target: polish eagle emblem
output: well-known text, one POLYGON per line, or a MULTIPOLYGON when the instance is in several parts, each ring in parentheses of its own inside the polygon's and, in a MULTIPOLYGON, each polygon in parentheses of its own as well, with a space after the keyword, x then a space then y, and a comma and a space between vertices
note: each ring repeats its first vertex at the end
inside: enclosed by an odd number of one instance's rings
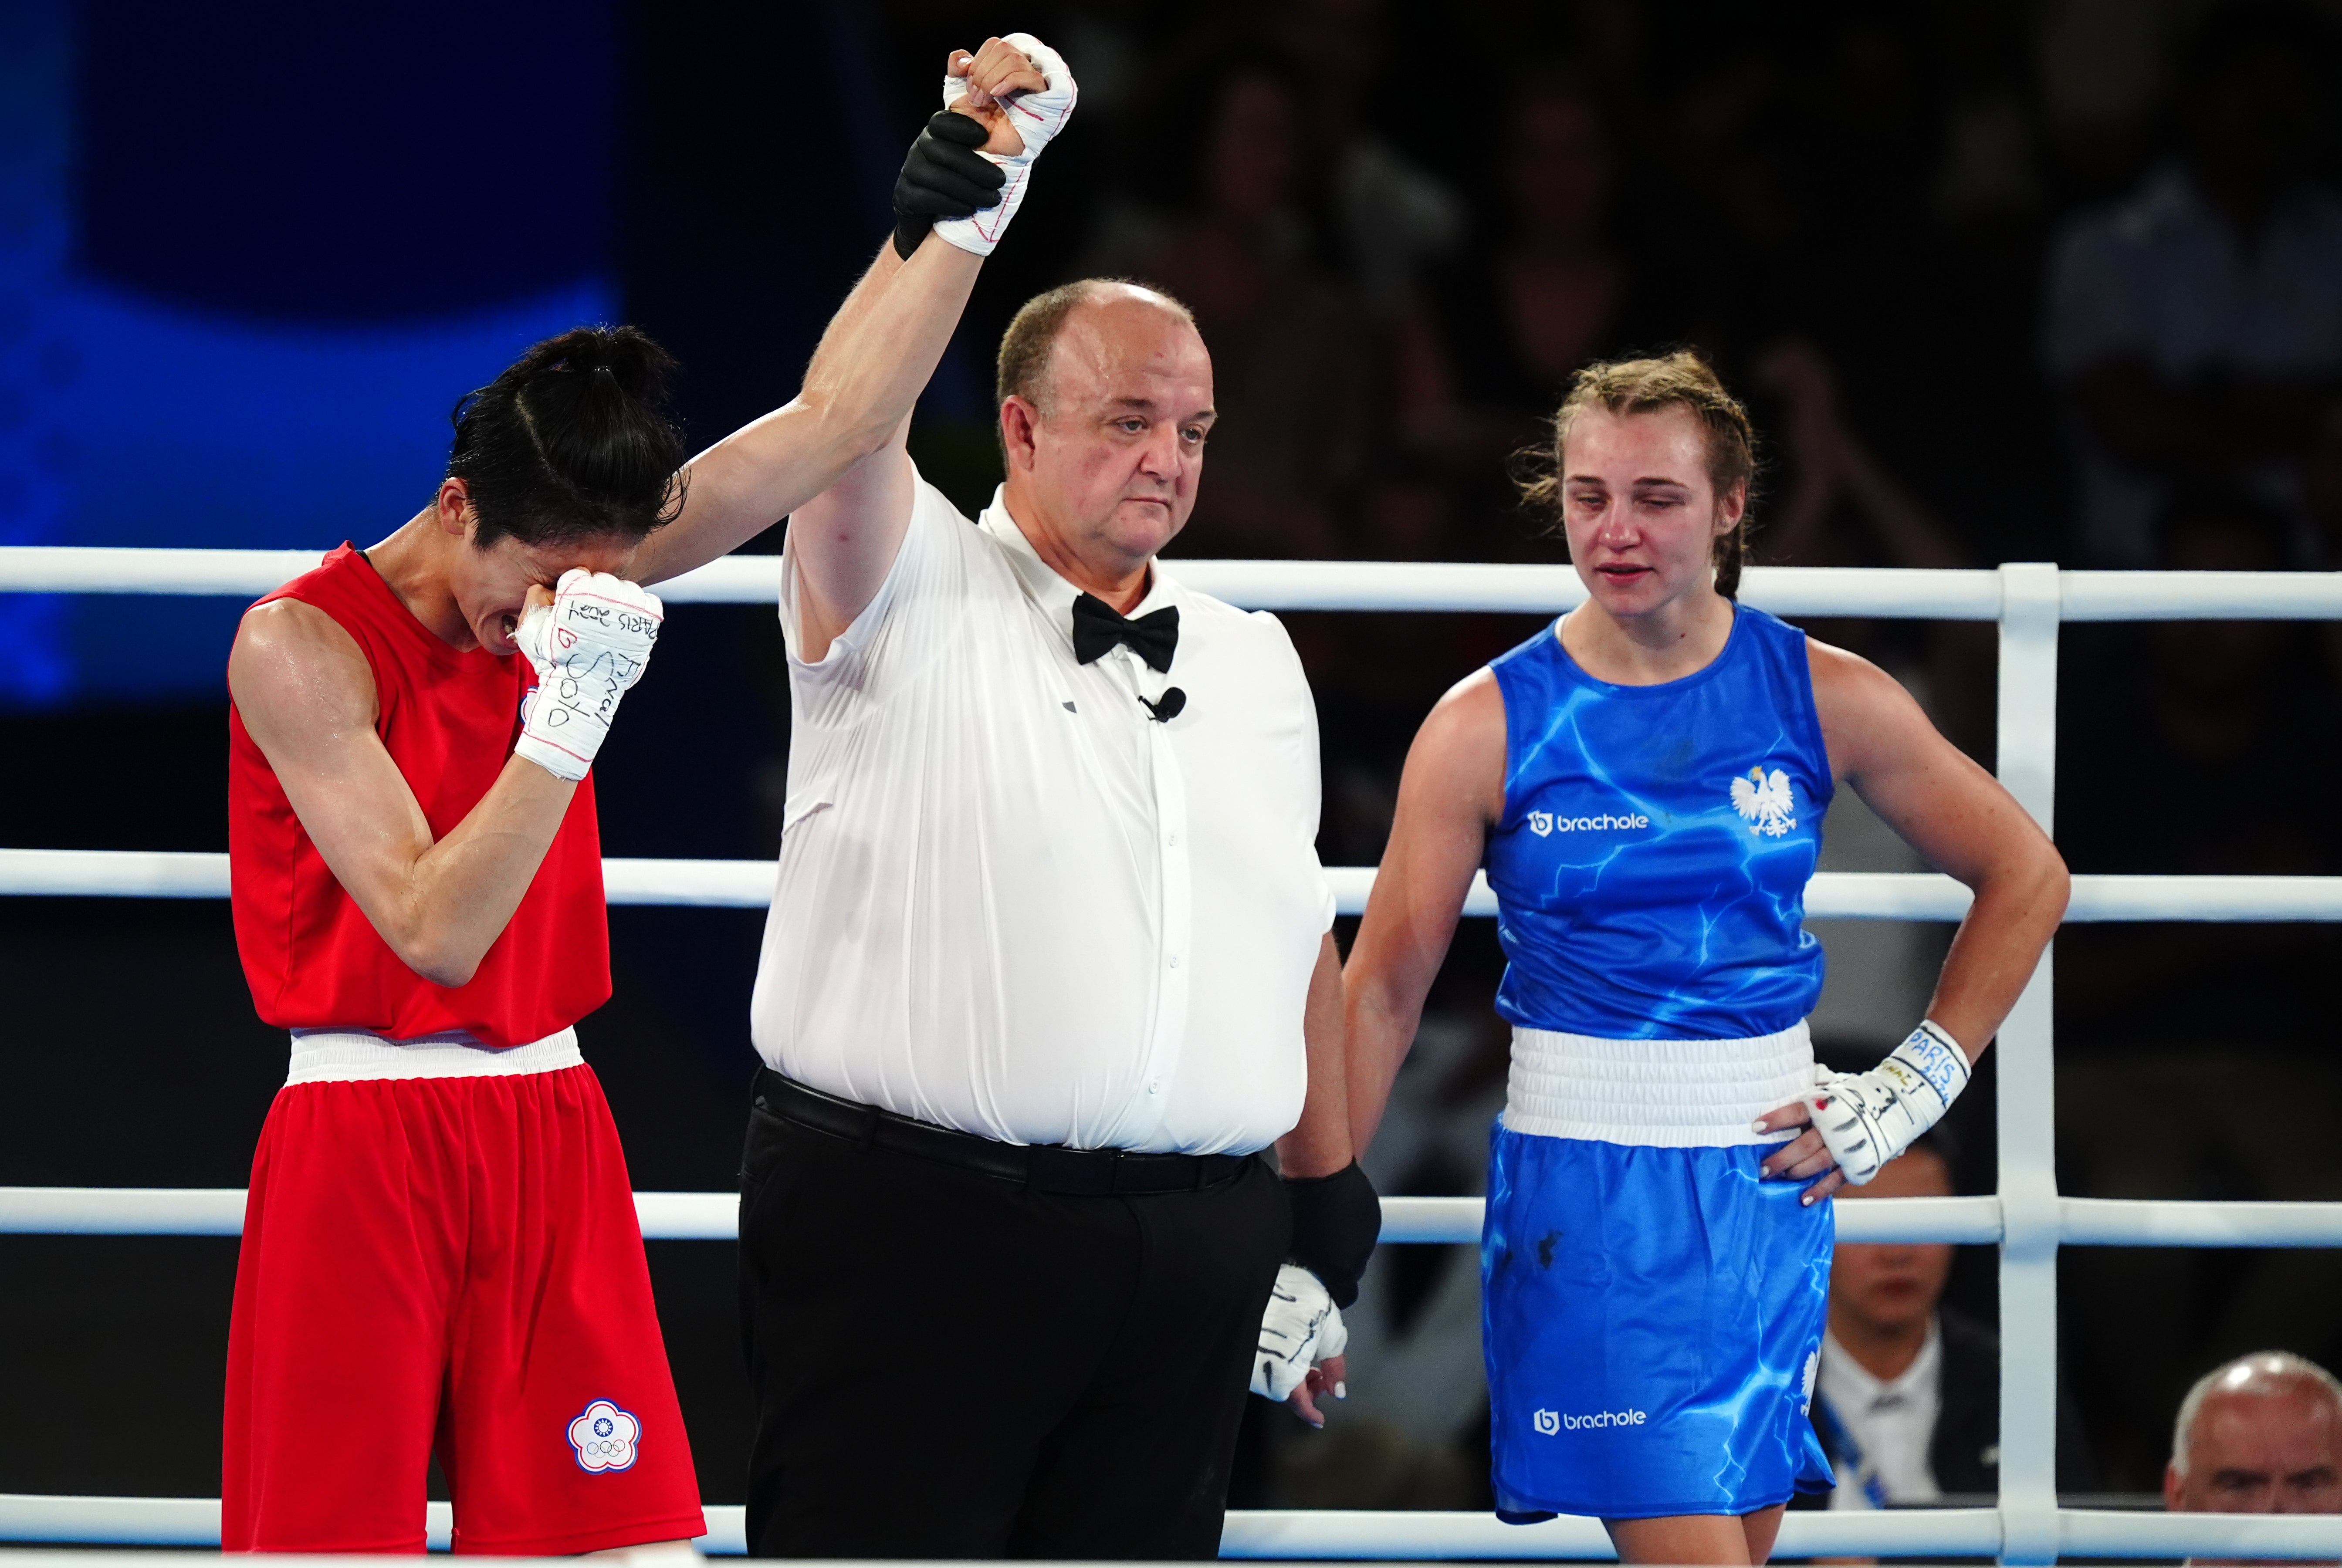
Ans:
POLYGON ((1746 775, 1733 778, 1730 787, 1730 798, 1737 814, 1751 824, 1751 833, 1779 838, 1797 826, 1791 784, 1785 772, 1776 769, 1768 774, 1762 767, 1752 767, 1746 775))

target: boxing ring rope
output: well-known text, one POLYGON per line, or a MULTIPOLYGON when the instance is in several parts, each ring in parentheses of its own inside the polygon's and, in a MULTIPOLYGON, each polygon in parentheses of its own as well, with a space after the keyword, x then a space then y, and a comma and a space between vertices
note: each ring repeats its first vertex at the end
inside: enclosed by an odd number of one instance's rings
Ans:
MULTIPOLYGON (((1847 1241, 1996 1243, 2001 1247, 2001 1492, 1997 1507, 1791 1513, 1783 1525, 1779 1555, 1988 1555, 2031 1565, 2067 1555, 2342 1557, 2342 1516, 2178 1515, 2058 1507, 2054 1490, 2057 1249, 2069 1245, 2243 1247, 2342 1246, 2342 1203, 2090 1200, 2061 1196, 2054 1174, 2052 964, 2047 958, 1998 1036, 1998 1182, 1991 1197, 1859 1201, 1839 1206, 1839 1234, 1847 1241)), ((2020 563, 1988 571, 1750 568, 1742 598, 1776 614, 1993 621, 1999 624, 1998 776, 2046 828, 2053 826, 2058 629, 2062 622, 2168 619, 2342 619, 2342 574, 2283 573, 2088 573, 2020 563)), ((1249 609, 1556 613, 1585 596, 1569 567, 1426 564, 1178 561, 1180 581, 1249 609)), ((1597 1523, 1574 1517, 1515 1528, 1476 1513, 1255 1510, 1230 1513, 1221 1554, 1239 1558, 1606 1558, 1612 1553, 1597 1523)), ((316 564, 317 552, 0 547, 0 591, 256 596, 316 564)), ((2342 878, 2080 876, 2068 918, 2077 921, 2342 921, 2342 878)), ((0 1233, 229 1235, 242 1224, 240 1190, 0 1188, 0 1233)), ((0 895, 218 898, 227 894, 225 855, 0 849, 0 895)), ((215 1547, 216 1500, 0 1495, 0 1540, 215 1547)), ((770 902, 771 862, 608 860, 605 877, 611 904, 756 907, 770 902)), ((1967 891, 1939 875, 1822 874, 1809 885, 1808 914, 1815 917, 1957 921, 1967 891)), ((717 562, 660 586, 668 603, 771 603, 778 591, 778 558, 746 555, 717 562)), ((727 1239, 735 1235, 735 1195, 643 1193, 636 1197, 646 1239, 727 1239)), ((1385 1200, 1386 1242, 1476 1242, 1479 1200, 1400 1197, 1385 1200)), ((740 1509, 712 1506, 706 1551, 744 1550, 740 1509)), ((1373 868, 1330 869, 1343 912, 1362 909, 1373 868)), ((1485 884, 1476 884, 1467 914, 1494 914, 1485 884)), ((433 1504, 434 1541, 445 1541, 446 1505, 433 1504)))
MULTIPOLYGON (((1231 1512, 1222 1544, 1222 1558, 1378 1560, 1613 1560, 1615 1555, 1598 1522, 1569 1516, 1526 1527, 1502 1525, 1492 1514, 1462 1512, 1268 1510, 1231 1512)), ((2070 1509, 2057 1513, 2061 1540, 2069 1556, 2171 1558, 2233 1553, 2261 1558, 2332 1556, 2337 1533, 2334 1516, 2200 1514, 2070 1509)), ((22 1542, 105 1542, 155 1547, 216 1546, 221 1505, 215 1500, 0 1495, 0 1539, 22 1542)), ((1997 1511, 1989 1508, 1927 1508, 1870 1513, 1794 1512, 1786 1516, 1775 1556, 1992 1556, 2003 1542, 1997 1511)), ((744 1509, 738 1505, 708 1505, 709 1533, 696 1543, 709 1555, 745 1555, 744 1509)), ((453 1532, 450 1504, 428 1503, 427 1539, 433 1550, 446 1550, 453 1532)), ((117 1554, 76 1552, 60 1568, 97 1568, 117 1554)), ((135 1568, 154 1568, 153 1557, 141 1555, 135 1568)), ((354 1559, 338 1556, 335 1568, 348 1568, 354 1559)))
MULTIPOLYGON (((2076 875, 2067 922, 2173 921, 2231 923, 2342 920, 2342 876, 2076 875)), ((0 849, 0 895, 223 899, 228 896, 228 856, 216 853, 0 849)), ((608 859, 603 864, 609 904, 763 908, 769 905, 776 867, 771 860, 608 859)), ((1807 884, 1808 918, 1957 922, 1967 912, 1970 895, 1964 886, 1940 874, 1820 873, 1807 884)), ((1361 914, 1376 873, 1373 867, 1328 867, 1326 873, 1342 914, 1361 914)), ((1476 875, 1464 909, 1466 915, 1492 916, 1496 910, 1484 876, 1476 875)))
MULTIPOLYGON (((2217 1248, 2342 1245, 2342 1203, 2083 1199, 2062 1197, 2057 1200, 2057 1233, 2060 1244, 2217 1248)), ((0 1234, 239 1235, 244 1217, 245 1189, 15 1187, 0 1187, 0 1234)), ((2000 1199, 1989 1196, 1867 1200, 1839 1210, 1837 1239, 1847 1242, 1998 1244, 2007 1234, 2000 1199)), ((641 1232, 646 1240, 735 1240, 738 1198, 734 1193, 635 1193, 641 1232)), ((1478 1243, 1485 1201, 1471 1197, 1386 1197, 1381 1240, 1386 1243, 1478 1243)))

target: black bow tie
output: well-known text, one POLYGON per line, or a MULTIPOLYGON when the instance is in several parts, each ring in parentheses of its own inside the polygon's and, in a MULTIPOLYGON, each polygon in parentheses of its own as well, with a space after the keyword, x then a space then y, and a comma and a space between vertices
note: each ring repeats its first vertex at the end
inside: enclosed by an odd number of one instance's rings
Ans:
POLYGON ((1126 644, 1157 673, 1169 673, 1177 643, 1179 613, 1176 606, 1167 606, 1135 619, 1126 618, 1097 597, 1083 592, 1073 604, 1072 635, 1078 662, 1086 664, 1098 659, 1118 644, 1126 644))

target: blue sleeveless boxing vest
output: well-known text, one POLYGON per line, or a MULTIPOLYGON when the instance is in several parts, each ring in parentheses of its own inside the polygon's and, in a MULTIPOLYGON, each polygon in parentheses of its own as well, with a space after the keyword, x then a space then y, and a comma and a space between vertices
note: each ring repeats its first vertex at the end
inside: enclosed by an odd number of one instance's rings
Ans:
POLYGON ((1812 695, 1806 634, 1761 611, 1737 605, 1726 647, 1708 666, 1682 679, 1646 687, 1611 684, 1590 677, 1564 651, 1556 624, 1493 663, 1507 717, 1505 811, 1488 843, 1486 870, 1499 904, 1499 935, 1509 962, 1496 1004, 1504 1018, 1525 1027, 1616 1039, 1736 1039, 1776 1034, 1809 1014, 1824 984, 1823 951, 1803 929, 1803 891, 1817 860, 1823 816, 1835 790, 1812 695))
POLYGON ((1830 1203, 1801 1204, 1802 1182, 1760 1177, 1770 1143, 1746 1132, 1753 1115, 1801 1092, 1797 1082, 1749 1082, 1811 1074, 1803 1023, 1823 984, 1823 954, 1802 927, 1804 888, 1816 863, 1832 781, 1814 706, 1805 634, 1761 612, 1737 606, 1726 645, 1707 668, 1664 685, 1623 687, 1592 679, 1567 657, 1553 627, 1494 663, 1508 723, 1505 808, 1486 852, 1508 965, 1496 1006, 1517 1027, 1506 1111, 1494 1130, 1482 1253, 1484 1346, 1491 1399, 1492 1479, 1500 1517, 1520 1522, 1558 1512, 1616 1518, 1746 1513, 1833 1483, 1807 1412, 1826 1321, 1834 1218, 1830 1203), (1514 1124, 1544 1070, 1542 1113, 1586 1132, 1540 1132, 1514 1124), (1714 1124, 1685 1144, 1665 1136, 1686 1104, 1714 1124))

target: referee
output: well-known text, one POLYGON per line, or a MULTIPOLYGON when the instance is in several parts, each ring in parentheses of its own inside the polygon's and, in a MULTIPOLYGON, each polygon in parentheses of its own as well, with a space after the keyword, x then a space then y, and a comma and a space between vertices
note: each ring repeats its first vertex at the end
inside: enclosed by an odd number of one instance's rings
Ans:
POLYGON ((1246 1383, 1316 1421, 1315 1396, 1341 1379, 1339 1317, 1379 1225, 1374 1193, 1351 1159, 1340 1054, 1341 997, 1331 894, 1317 858, 1318 745, 1311 694, 1282 624, 1182 586, 1154 560, 1191 513, 1213 416, 1210 358, 1186 309, 1160 293, 1093 280, 1044 294, 1019 312, 999 348, 998 413, 1007 481, 973 524, 919 476, 898 437, 790 520, 780 595, 795 717, 779 872, 752 1006, 758 1073, 744 1158, 741 1243, 744 1323, 759 1413, 747 1506, 750 1551, 786 1556, 1212 1558, 1246 1383), (1256 1156, 1276 1144, 1283 1176, 1256 1156))

